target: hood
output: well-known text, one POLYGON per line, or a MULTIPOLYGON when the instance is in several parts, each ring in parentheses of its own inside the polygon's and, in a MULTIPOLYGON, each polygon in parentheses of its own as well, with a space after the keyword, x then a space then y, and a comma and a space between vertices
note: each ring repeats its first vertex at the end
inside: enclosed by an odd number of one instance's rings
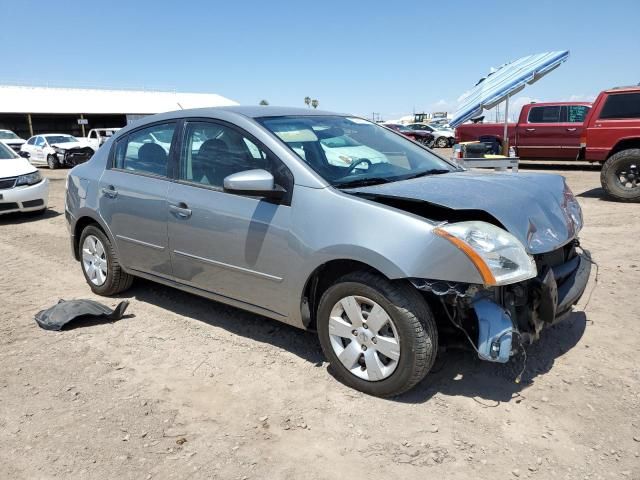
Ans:
POLYGON ((562 176, 549 174, 507 173, 482 173, 466 171, 424 177, 385 184, 349 189, 344 191, 369 197, 395 198, 414 202, 420 201, 455 211, 484 211, 521 241, 528 253, 535 254, 549 252, 564 245, 576 236, 581 227, 582 219, 580 208, 562 176))
POLYGON ((72 149, 73 148, 82 148, 87 147, 91 148, 90 144, 86 141, 80 141, 78 142, 72 142, 56 143, 49 145, 52 147, 57 147, 61 149, 68 150, 72 149))
POLYGON ((4 139, 0 140, 1 141, 7 145, 21 145, 27 142, 23 139, 18 139, 20 138, 16 139, 4 139))
POLYGON ((31 173, 37 169, 27 160, 23 158, 19 157, 18 158, 6 159, 0 159, 0 178, 13 177, 26 174, 31 173))

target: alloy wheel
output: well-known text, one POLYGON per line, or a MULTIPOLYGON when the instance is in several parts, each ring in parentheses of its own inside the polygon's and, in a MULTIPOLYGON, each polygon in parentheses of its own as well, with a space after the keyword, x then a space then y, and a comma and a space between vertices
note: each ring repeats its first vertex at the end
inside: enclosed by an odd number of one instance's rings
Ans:
POLYGON ((436 147, 440 148, 444 148, 448 147, 449 143, 448 139, 445 137, 439 137, 436 142, 436 147))
POLYGON ((334 352, 344 367, 357 377, 370 381, 379 381, 388 378, 396 369, 400 356, 400 347, 399 336, 393 321, 387 312, 378 304, 372 300, 361 296, 348 296, 337 302, 331 310, 329 321, 329 337, 334 352))
POLYGON ((88 235, 85 239, 82 246, 82 265, 88 279, 93 285, 100 286, 104 284, 107 278, 108 264, 104 246, 100 240, 94 235, 88 235))
POLYGON ((622 165, 617 169, 616 173, 616 177, 619 182, 621 187, 628 190, 635 189, 640 187, 640 167, 638 163, 634 161, 630 161, 622 165))

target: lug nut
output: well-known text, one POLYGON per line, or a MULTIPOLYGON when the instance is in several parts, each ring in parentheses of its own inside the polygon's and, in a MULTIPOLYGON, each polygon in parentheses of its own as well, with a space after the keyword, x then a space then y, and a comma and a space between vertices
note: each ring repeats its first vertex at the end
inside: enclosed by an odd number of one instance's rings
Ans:
POLYGON ((353 330, 352 333, 354 336, 357 336, 357 330, 353 330))
POLYGON ((368 325, 365 323, 363 323, 363 327, 364 329, 368 329, 368 325))
POLYGON ((362 350, 365 351, 367 350, 367 346, 366 345, 362 345, 362 350))
POLYGON ((373 336, 372 341, 375 345, 377 343, 377 339, 378 338, 374 337, 373 336))

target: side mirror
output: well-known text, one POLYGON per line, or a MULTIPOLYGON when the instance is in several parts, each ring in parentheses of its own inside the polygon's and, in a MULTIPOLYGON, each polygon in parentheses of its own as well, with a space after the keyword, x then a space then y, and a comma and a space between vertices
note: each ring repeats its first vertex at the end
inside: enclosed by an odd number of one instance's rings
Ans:
POLYGON ((261 169, 255 169, 240 172, 227 176, 224 180, 224 190, 229 192, 243 195, 264 197, 266 198, 279 199, 284 196, 285 190, 275 184, 273 175, 268 171, 261 169))
POLYGON ((28 152, 24 151, 19 151, 18 154, 21 157, 27 159, 31 156, 30 155, 28 152))

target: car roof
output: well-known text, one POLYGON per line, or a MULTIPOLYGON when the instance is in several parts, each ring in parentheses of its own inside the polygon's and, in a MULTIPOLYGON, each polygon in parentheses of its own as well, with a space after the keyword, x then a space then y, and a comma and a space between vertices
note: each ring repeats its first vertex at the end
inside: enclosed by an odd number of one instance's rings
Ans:
POLYGON ((212 115, 221 110, 231 112, 252 118, 283 116, 318 116, 337 115, 342 116, 346 114, 307 108, 284 107, 274 106, 226 106, 224 107, 210 107, 180 110, 172 113, 179 113, 183 116, 188 116, 193 114, 206 115, 209 111, 212 115))
POLYGON ((46 134, 35 135, 37 136, 41 136, 47 138, 45 137, 54 136, 67 136, 71 137, 74 135, 63 133, 48 133, 46 134))
POLYGON ((640 91, 640 85, 636 85, 632 86, 624 86, 614 87, 605 91, 605 93, 611 93, 616 92, 614 93, 627 92, 633 92, 640 91))

